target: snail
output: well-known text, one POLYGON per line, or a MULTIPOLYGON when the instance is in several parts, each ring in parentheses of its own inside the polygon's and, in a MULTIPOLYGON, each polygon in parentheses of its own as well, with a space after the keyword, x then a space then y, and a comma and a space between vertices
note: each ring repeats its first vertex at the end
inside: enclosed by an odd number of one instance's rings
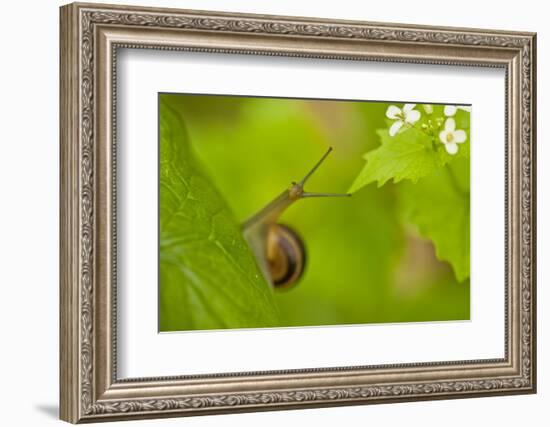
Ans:
POLYGON ((292 182, 290 187, 284 191, 249 219, 243 223, 243 233, 255 256, 265 276, 275 289, 286 289, 295 285, 304 272, 306 260, 306 251, 301 237, 289 226, 277 223, 278 219, 286 209, 296 201, 304 198, 323 197, 348 197, 352 194, 312 193, 304 191, 304 186, 308 180, 326 158, 332 150, 331 146, 322 157, 300 182, 292 182))

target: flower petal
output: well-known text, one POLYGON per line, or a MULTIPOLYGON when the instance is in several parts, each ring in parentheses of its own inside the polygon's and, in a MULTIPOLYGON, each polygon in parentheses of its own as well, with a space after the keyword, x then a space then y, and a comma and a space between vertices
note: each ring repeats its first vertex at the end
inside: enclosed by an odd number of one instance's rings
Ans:
POLYGON ((400 129, 403 126, 404 122, 400 120, 396 120, 391 126, 389 130, 389 135, 393 137, 400 129))
POLYGON ((402 113, 401 109, 394 105, 390 105, 387 110, 386 113, 386 117, 393 120, 397 119, 400 114, 402 113))
POLYGON ((405 112, 405 121, 408 123, 413 124, 420 119, 421 114, 420 111, 416 110, 411 110, 407 112, 405 112))
POLYGON ((408 112, 415 108, 416 104, 405 104, 403 107, 403 111, 406 112, 408 112))
POLYGON ((432 114, 433 112, 433 106, 430 104, 424 104, 422 105, 424 109, 427 114, 432 114))
POLYGON ((451 155, 453 155, 457 153, 458 151, 458 146, 457 144, 453 142, 454 143, 449 143, 445 144, 446 151, 451 155))
POLYGON ((454 132, 454 142, 459 143, 464 143, 466 140, 467 136, 465 131, 460 129, 455 131, 454 132))
POLYGON ((447 104, 444 108, 444 112, 445 116, 453 116, 456 114, 457 108, 456 106, 448 105, 447 104))
POLYGON ((445 123, 444 128, 447 132, 454 132, 456 125, 455 120, 452 118, 448 118, 445 123))
POLYGON ((442 143, 445 144, 447 143, 447 136, 449 132, 448 132, 444 130, 439 133, 439 138, 442 143))

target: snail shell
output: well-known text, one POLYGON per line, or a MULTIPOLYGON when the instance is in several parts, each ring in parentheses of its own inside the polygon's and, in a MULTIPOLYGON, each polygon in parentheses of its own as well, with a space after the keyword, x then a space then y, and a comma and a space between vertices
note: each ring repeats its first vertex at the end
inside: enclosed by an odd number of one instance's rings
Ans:
POLYGON ((275 288, 280 289, 284 289, 292 287, 302 277, 306 264, 306 251, 301 237, 291 228, 285 225, 276 223, 271 225, 267 239, 267 261, 271 280, 275 288))

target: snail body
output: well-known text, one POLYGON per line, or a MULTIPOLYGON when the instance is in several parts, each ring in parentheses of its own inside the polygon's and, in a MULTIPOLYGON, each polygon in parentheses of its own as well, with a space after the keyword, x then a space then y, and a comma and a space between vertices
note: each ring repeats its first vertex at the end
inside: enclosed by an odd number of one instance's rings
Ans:
POLYGON ((349 194, 312 193, 304 191, 304 185, 332 150, 330 147, 319 161, 301 181, 294 183, 243 224, 243 230, 244 236, 251 248, 266 278, 277 289, 286 289, 295 285, 304 272, 306 261, 306 250, 302 238, 289 226, 277 223, 278 219, 288 207, 298 200, 305 198, 318 197, 334 197, 351 196, 349 194))

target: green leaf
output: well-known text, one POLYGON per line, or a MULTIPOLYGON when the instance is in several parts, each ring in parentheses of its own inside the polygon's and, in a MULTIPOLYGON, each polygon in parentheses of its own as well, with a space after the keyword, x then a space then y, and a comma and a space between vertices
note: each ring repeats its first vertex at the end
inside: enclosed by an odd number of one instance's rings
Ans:
POLYGON ((391 138, 387 129, 381 129, 377 131, 382 143, 378 148, 367 153, 362 157, 366 160, 366 164, 348 191, 354 193, 369 183, 377 182, 379 188, 391 179, 396 183, 404 179, 408 179, 415 182, 419 179, 432 173, 442 166, 449 160, 447 156, 441 154, 439 150, 435 150, 429 137, 416 129, 406 129, 391 138))
POLYGON ((417 226, 421 235, 432 240, 436 249, 436 254, 439 259, 450 263, 458 281, 462 282, 470 277, 470 225, 469 158, 457 158, 455 161, 431 175, 420 180, 415 184, 405 183, 399 184, 399 193, 405 218, 417 226))
POLYGON ((241 228, 224 200, 213 185, 192 152, 182 118, 161 97, 160 108, 160 314, 160 331, 277 326, 278 315, 270 286, 264 278, 249 247, 243 238, 241 228))

